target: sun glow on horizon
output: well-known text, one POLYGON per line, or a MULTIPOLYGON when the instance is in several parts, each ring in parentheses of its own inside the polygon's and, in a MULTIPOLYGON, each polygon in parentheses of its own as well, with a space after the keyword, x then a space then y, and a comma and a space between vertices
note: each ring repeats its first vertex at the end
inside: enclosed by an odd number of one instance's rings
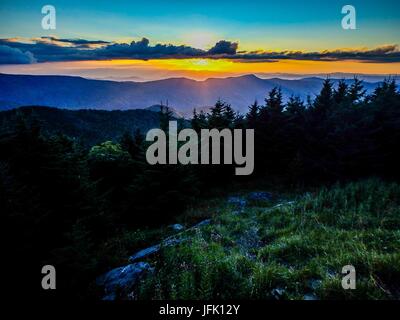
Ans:
POLYGON ((249 74, 254 74, 262 76, 266 74, 286 73, 308 75, 326 73, 375 74, 393 75, 400 74, 400 63, 387 63, 361 62, 348 60, 340 61, 324 61, 294 60, 286 59, 274 61, 264 61, 244 62, 239 60, 221 59, 193 58, 195 59, 166 59, 144 60, 121 59, 115 60, 82 61, 38 63, 26 65, 6 65, 0 66, 0 73, 33 74, 51 74, 83 76, 89 78, 121 80, 144 81, 156 80, 175 77, 184 77, 196 80, 204 80, 211 77, 221 78, 249 74))
POLYGON ((227 72, 231 71, 235 66, 235 62, 231 60, 219 59, 210 59, 203 58, 199 59, 176 59, 154 60, 153 63, 154 65, 169 70, 179 70, 198 71, 221 72, 227 72))

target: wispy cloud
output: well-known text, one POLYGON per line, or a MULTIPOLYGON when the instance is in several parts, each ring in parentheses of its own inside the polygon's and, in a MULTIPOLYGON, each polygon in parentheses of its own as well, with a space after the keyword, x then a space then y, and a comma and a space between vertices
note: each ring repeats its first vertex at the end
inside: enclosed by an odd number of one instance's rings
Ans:
POLYGON ((38 42, 46 42, 46 40, 51 43, 55 44, 72 46, 78 48, 92 48, 101 47, 107 45, 111 44, 110 43, 109 41, 97 40, 75 39, 58 38, 53 36, 48 36, 46 37, 42 37, 38 39, 35 40, 38 42))
POLYGON ((199 58, 222 59, 233 59, 245 62, 272 62, 285 59, 300 60, 325 61, 355 60, 365 62, 378 62, 383 63, 400 62, 400 52, 397 44, 386 45, 370 49, 347 49, 329 50, 318 52, 288 51, 238 51, 239 43, 230 41, 221 40, 208 50, 199 49, 185 45, 159 44, 151 45, 149 40, 145 38, 129 43, 114 43, 102 40, 68 39, 51 36, 24 40, 19 38, 0 39, 0 64, 15 64, 41 62, 95 60, 120 59, 139 59, 143 60, 172 58, 176 59, 199 58))

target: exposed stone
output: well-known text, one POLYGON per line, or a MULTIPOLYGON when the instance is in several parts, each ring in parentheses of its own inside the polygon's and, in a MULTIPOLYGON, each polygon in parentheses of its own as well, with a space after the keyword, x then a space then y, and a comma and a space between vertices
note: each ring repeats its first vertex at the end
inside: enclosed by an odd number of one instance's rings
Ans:
POLYGON ((148 263, 144 262, 138 262, 121 267, 115 268, 100 276, 96 280, 97 285, 104 287, 104 291, 105 295, 102 300, 114 300, 119 297, 123 298, 128 296, 133 287, 142 277, 145 273, 153 271, 153 269, 148 263))
POLYGON ((185 228, 180 224, 175 224, 168 226, 175 231, 181 231, 185 228))
POLYGON ((295 201, 286 201, 288 202, 283 202, 276 205, 272 207, 267 208, 266 207, 265 212, 270 212, 276 209, 278 209, 282 207, 291 205, 295 203, 295 201))
POLYGON ((284 288, 278 287, 279 288, 274 288, 271 292, 272 296, 276 299, 282 299, 282 298, 285 293, 286 292, 284 288))
POLYGON ((129 257, 129 262, 133 262, 147 257, 158 252, 163 247, 171 246, 176 245, 186 240, 186 238, 170 238, 165 240, 160 244, 155 245, 141 250, 129 257))
POLYGON ((252 192, 248 194, 248 199, 254 201, 270 201, 273 199, 273 195, 271 193, 267 192, 252 192))
POLYGON ((207 219, 205 220, 204 220, 198 223, 194 226, 192 227, 195 228, 199 228, 203 226, 209 225, 211 223, 211 219, 207 219))
POLYGON ((152 246, 141 250, 131 256, 130 255, 129 261, 132 262, 146 257, 159 251, 161 246, 159 244, 152 246))

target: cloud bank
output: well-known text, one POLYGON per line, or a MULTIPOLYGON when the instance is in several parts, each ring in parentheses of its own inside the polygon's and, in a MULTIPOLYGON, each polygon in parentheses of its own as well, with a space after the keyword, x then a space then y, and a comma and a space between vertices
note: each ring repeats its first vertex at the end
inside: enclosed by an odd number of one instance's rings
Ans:
POLYGON ((24 52, 17 48, 15 48, 5 45, 0 45, 0 64, 28 64, 36 62, 35 58, 34 57, 31 52, 28 51, 24 52))
POLYGON ((14 64, 42 62, 121 59, 138 59, 142 60, 175 58, 173 59, 194 58, 231 59, 240 60, 244 62, 271 62, 284 59, 324 61, 353 60, 364 62, 378 62, 383 63, 400 62, 400 53, 398 45, 386 45, 371 49, 351 49, 329 50, 318 52, 286 51, 275 52, 271 51, 238 51, 239 43, 225 40, 221 40, 208 50, 199 49, 184 45, 162 44, 151 45, 147 38, 129 43, 115 43, 101 40, 71 39, 52 37, 43 37, 26 40, 17 38, 0 39, 0 64, 14 64))

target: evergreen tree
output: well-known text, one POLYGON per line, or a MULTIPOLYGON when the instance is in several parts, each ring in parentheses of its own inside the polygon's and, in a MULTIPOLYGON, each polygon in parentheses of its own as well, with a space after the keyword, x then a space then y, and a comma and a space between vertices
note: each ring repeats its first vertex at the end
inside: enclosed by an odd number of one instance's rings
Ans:
POLYGON ((317 121, 321 120, 327 116, 328 112, 330 112, 332 108, 333 100, 333 93, 332 84, 331 80, 328 78, 323 81, 323 86, 320 92, 316 97, 313 104, 313 108, 314 114, 317 118, 317 121))
POLYGON ((297 96, 295 96, 291 95, 286 105, 286 110, 289 115, 296 116, 301 116, 304 114, 305 110, 304 102, 297 96))
POLYGON ((200 119, 199 114, 198 114, 196 109, 194 109, 193 112, 193 116, 191 120, 191 126, 196 132, 200 132, 201 128, 200 119))
POLYGON ((166 132, 168 131, 169 125, 169 120, 170 122, 173 118, 173 114, 171 110, 170 110, 168 106, 161 105, 160 108, 159 114, 160 118, 160 128, 166 132))
POLYGON ((354 105, 356 105, 360 103, 366 92, 366 90, 364 90, 363 82, 356 77, 354 77, 354 81, 350 87, 348 93, 349 98, 351 103, 354 105))
POLYGON ((267 110, 272 114, 276 115, 282 113, 284 106, 282 102, 282 95, 281 88, 274 87, 269 93, 268 97, 265 100, 267 110))
POLYGON ((252 128, 255 129, 258 123, 259 111, 260 108, 256 99, 253 104, 249 106, 249 110, 246 116, 247 126, 248 128, 252 128))
POLYGON ((208 115, 208 123, 210 128, 224 129, 225 128, 227 123, 225 118, 226 104, 219 99, 214 106, 210 109, 210 113, 208 115))
POLYGON ((333 95, 335 104, 338 106, 342 105, 346 100, 348 95, 348 86, 345 81, 344 79, 341 79, 338 84, 338 86, 336 90, 335 88, 333 95))
POLYGON ((235 126, 235 122, 237 117, 236 113, 231 106, 232 105, 227 104, 226 103, 225 108, 223 115, 224 121, 227 129, 228 128, 233 129, 235 126))

